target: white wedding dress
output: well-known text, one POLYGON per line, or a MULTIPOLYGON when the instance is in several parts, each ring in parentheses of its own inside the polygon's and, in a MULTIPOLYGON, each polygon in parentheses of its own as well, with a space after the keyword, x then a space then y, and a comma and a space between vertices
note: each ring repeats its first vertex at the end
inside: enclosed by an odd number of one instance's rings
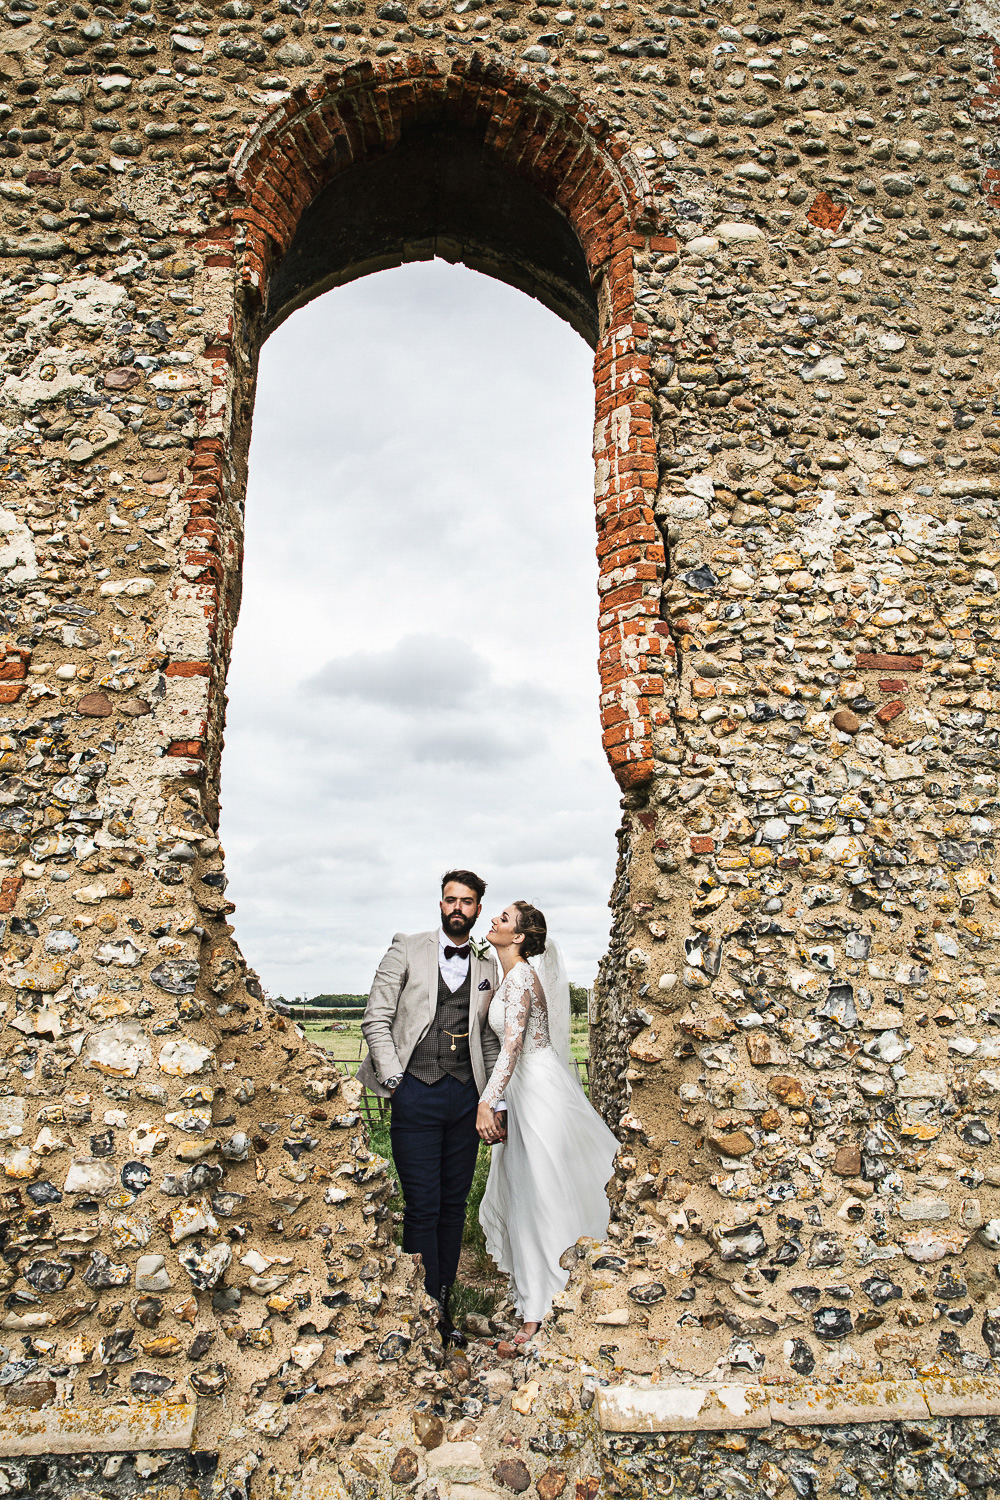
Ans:
POLYGON ((493 1107, 502 1099, 507 1105, 507 1142, 493 1147, 488 1182, 479 1213, 489 1255, 510 1280, 511 1294, 521 1321, 542 1323, 556 1294, 565 1287, 569 1274, 559 1267, 560 1256, 583 1235, 603 1240, 608 1230, 609 1206, 605 1191, 620 1144, 591 1106, 574 1071, 561 1060, 551 1042, 547 1004, 540 979, 524 960, 511 969, 491 1000, 487 1020, 503 1046, 481 1099, 493 1107))

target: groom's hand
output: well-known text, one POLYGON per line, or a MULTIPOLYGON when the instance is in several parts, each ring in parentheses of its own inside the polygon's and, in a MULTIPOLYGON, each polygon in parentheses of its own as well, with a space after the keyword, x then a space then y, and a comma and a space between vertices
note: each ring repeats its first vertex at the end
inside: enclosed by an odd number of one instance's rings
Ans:
POLYGON ((507 1135, 507 1111, 494 1111, 494 1123, 496 1128, 498 1141, 502 1143, 506 1141, 507 1135))
POLYGON ((477 1110, 476 1129, 481 1138, 488 1144, 494 1144, 503 1139, 497 1129, 495 1111, 487 1104, 481 1101, 477 1110))

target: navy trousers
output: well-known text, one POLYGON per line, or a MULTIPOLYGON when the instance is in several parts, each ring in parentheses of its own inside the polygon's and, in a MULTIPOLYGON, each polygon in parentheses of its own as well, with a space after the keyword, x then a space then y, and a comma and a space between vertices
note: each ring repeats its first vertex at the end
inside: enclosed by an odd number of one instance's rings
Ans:
POLYGON ((460 1256, 467 1201, 475 1171, 479 1142, 475 1124, 479 1098, 474 1080, 464 1085, 448 1074, 430 1086, 407 1073, 391 1099, 391 1144, 405 1202, 403 1241, 404 1252, 422 1255, 426 1289, 431 1296, 439 1299, 442 1287, 454 1284, 460 1256))

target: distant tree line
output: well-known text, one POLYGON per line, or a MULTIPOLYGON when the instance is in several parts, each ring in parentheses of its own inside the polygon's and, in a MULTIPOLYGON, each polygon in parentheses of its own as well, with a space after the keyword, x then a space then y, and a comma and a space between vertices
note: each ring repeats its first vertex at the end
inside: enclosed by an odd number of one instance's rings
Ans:
POLYGON ((297 996, 290 1000, 280 995, 275 997, 274 1004, 286 1006, 331 1007, 349 1009, 365 1008, 368 999, 368 995, 336 994, 321 994, 313 997, 297 996))
MULTIPOLYGON (((368 996, 363 994, 320 994, 312 997, 298 996, 290 1000, 281 995, 276 996, 272 1003, 277 1007, 292 1010, 299 1008, 326 1008, 344 1010, 363 1010, 367 1003, 368 996)), ((588 988, 570 983, 571 1012, 575 1016, 586 1016, 588 1012, 588 988)))

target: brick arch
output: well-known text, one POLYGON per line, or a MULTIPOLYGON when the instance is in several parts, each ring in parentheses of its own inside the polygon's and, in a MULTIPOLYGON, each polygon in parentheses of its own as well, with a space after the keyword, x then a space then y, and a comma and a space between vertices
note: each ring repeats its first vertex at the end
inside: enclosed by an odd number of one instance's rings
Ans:
POLYGON ((672 648, 659 608, 666 559, 652 509, 657 480, 646 325, 636 316, 634 258, 656 233, 651 192, 627 139, 565 88, 471 56, 444 72, 430 56, 380 64, 363 63, 294 91, 274 106, 238 149, 229 169, 243 288, 250 299, 263 306, 270 283, 316 197, 348 169, 386 158, 412 127, 441 122, 473 132, 487 157, 537 190, 570 225, 581 247, 600 311, 595 353, 595 496, 598 533, 601 711, 604 746, 611 768, 623 789, 639 785, 652 776, 652 731, 662 694, 664 664, 672 648))

